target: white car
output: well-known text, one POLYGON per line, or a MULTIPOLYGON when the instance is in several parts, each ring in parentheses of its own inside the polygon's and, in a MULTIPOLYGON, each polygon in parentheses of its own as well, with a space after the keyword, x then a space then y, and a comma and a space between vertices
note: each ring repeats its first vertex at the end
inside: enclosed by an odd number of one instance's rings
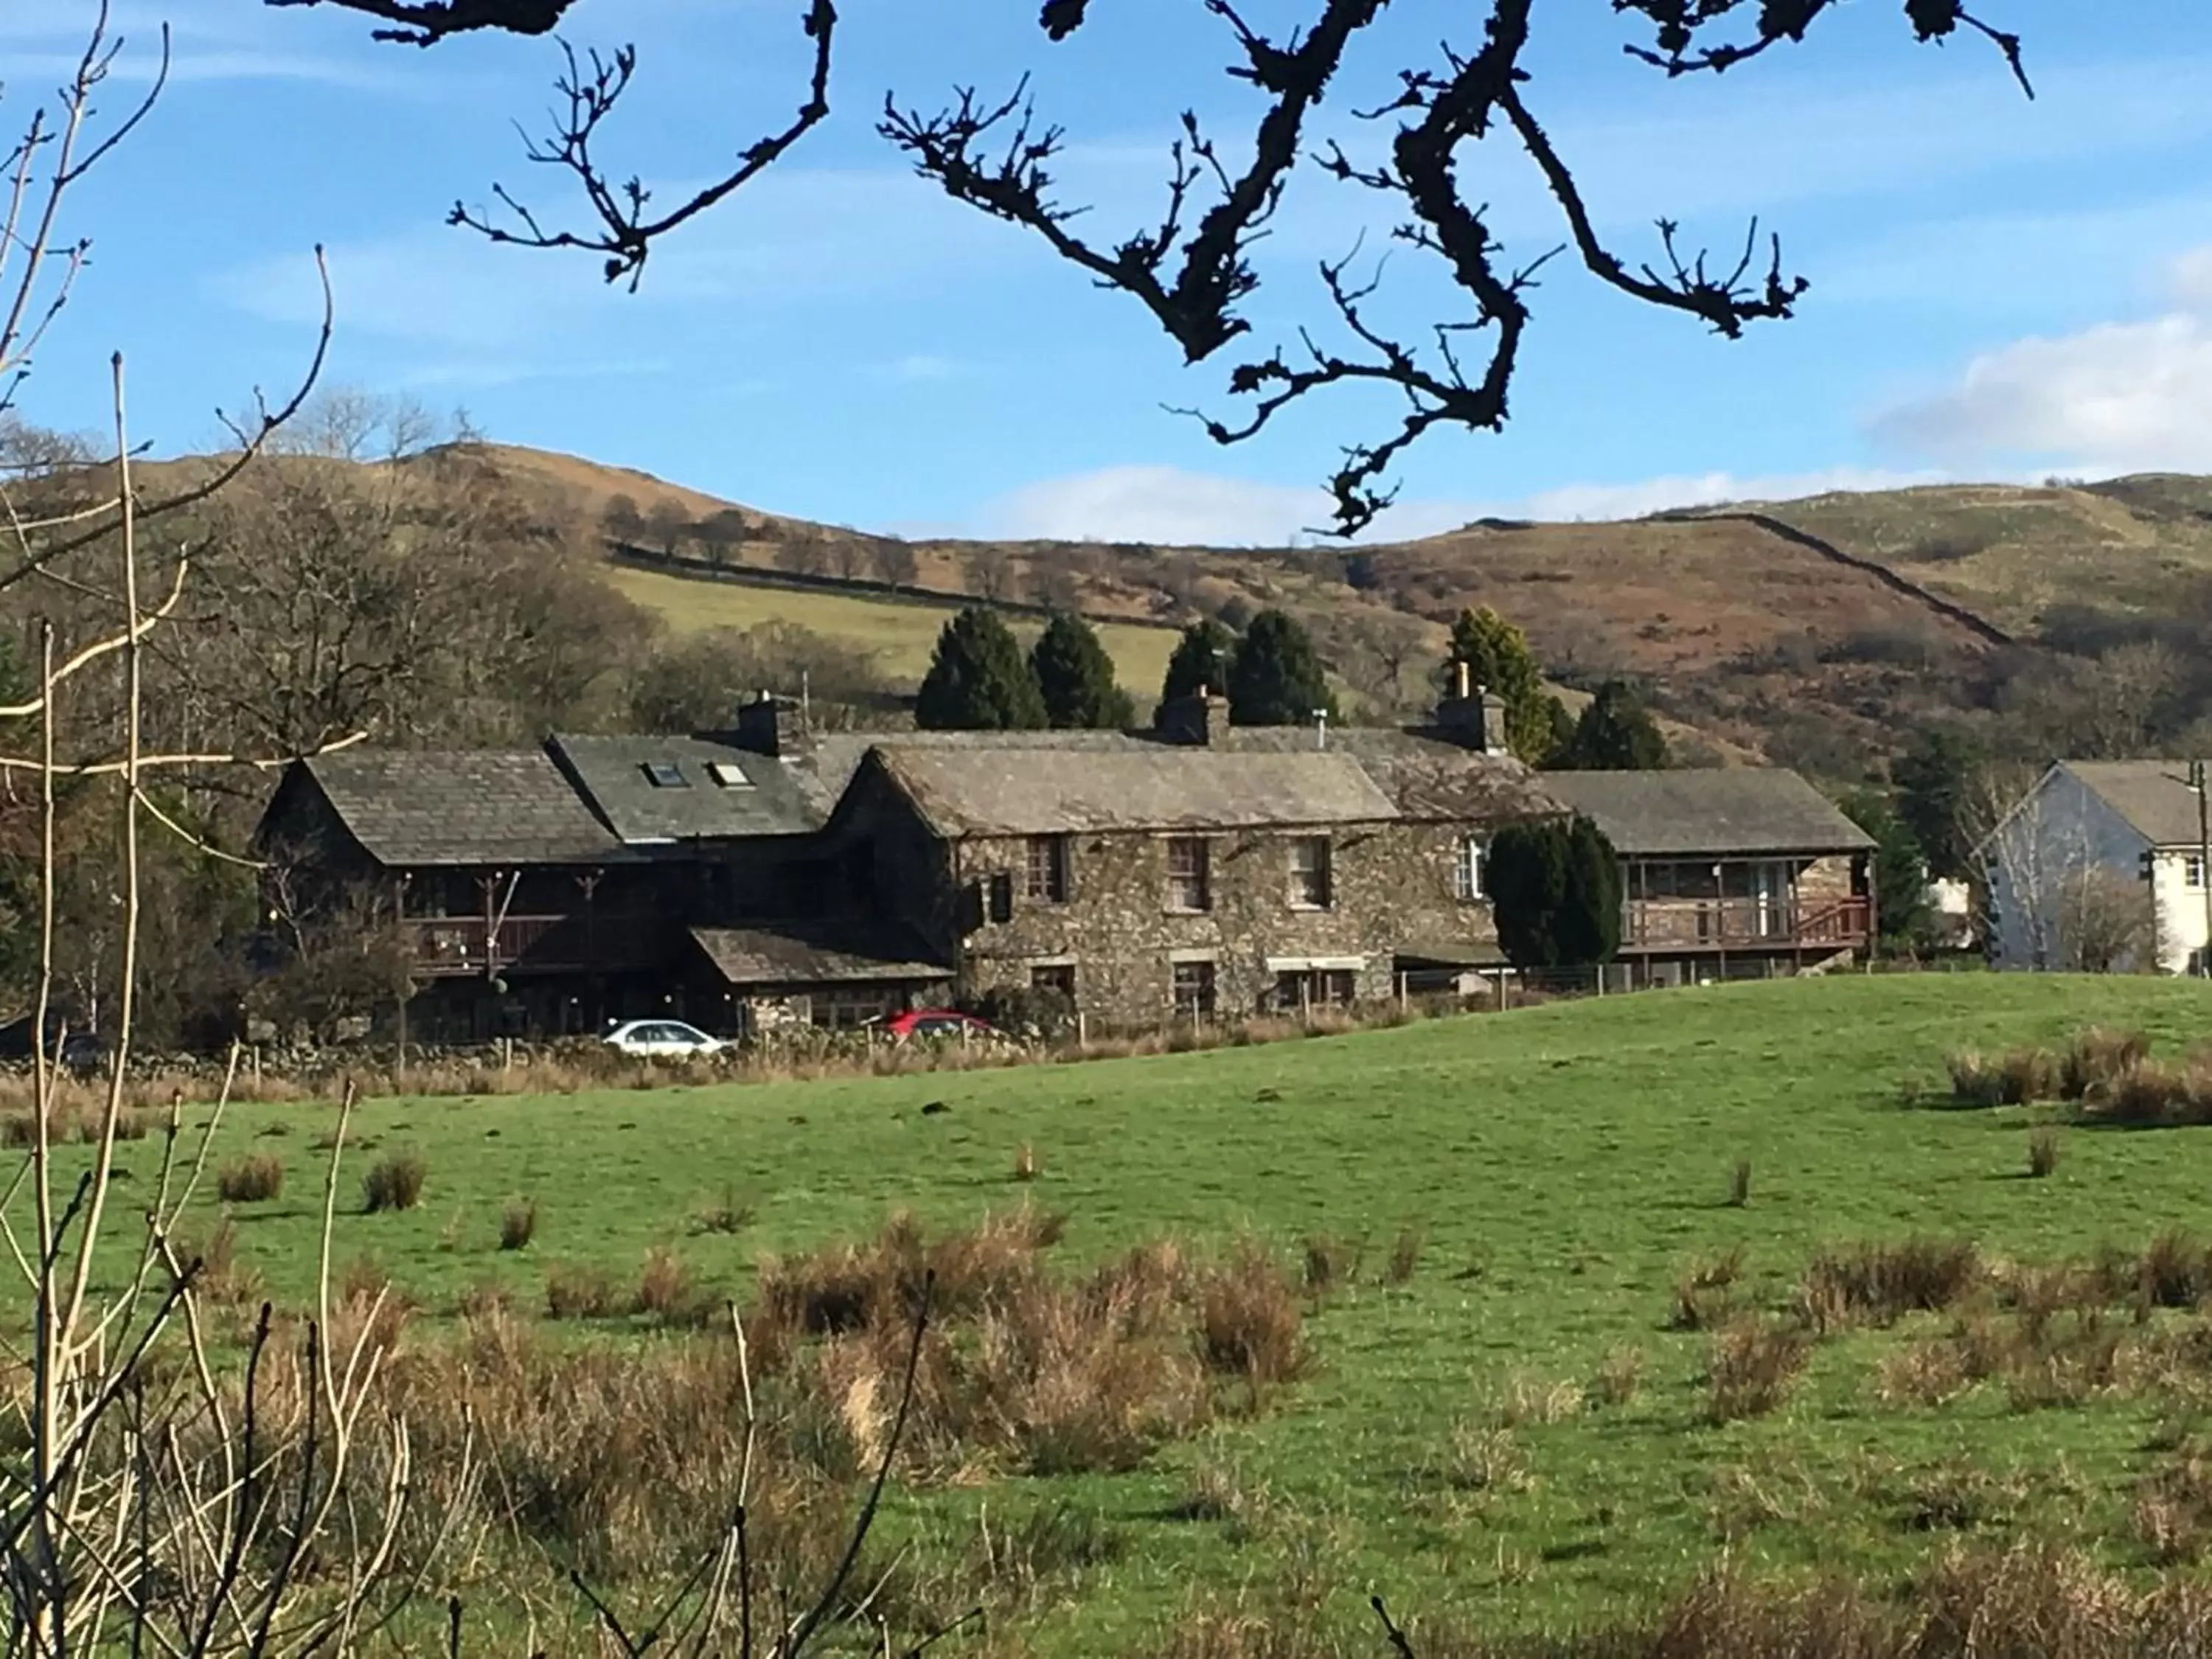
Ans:
POLYGON ((624 1022, 610 1030, 602 1041, 623 1054, 636 1057, 678 1058, 713 1055, 728 1046, 723 1042, 680 1021, 644 1019, 624 1022))

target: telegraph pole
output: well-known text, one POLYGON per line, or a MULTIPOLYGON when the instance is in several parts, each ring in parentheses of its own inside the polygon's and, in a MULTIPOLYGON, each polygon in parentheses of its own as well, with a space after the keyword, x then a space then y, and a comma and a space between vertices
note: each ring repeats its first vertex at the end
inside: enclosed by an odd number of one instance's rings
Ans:
POLYGON ((2200 973, 2212 977, 2212 787, 2209 787, 2207 763, 2200 758, 2190 763, 2189 785, 2196 793, 2199 823, 2198 869, 2206 921, 2206 942, 2199 957, 2200 973))

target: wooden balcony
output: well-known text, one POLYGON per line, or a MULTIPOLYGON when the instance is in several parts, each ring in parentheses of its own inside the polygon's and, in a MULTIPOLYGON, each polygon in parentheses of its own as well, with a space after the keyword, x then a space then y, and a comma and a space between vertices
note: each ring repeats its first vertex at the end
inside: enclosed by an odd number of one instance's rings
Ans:
POLYGON ((415 917, 404 922, 413 943, 416 973, 428 977, 462 977, 503 972, 582 972, 620 969, 641 966, 652 959, 655 930, 647 920, 629 916, 599 917, 552 915, 508 915, 499 922, 495 935, 488 917, 415 917))
POLYGON ((1623 951, 1832 951, 1866 945, 1872 933, 1872 902, 1863 896, 1840 899, 1764 901, 1750 898, 1629 900, 1624 906, 1622 946, 1623 951))

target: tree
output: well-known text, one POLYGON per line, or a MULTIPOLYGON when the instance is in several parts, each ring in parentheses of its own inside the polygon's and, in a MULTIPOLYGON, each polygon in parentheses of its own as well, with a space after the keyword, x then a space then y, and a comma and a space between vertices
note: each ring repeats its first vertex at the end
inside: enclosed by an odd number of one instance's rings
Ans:
POLYGON ((1115 684, 1114 664, 1088 623, 1077 617, 1061 611, 1054 615, 1032 649, 1030 666, 1043 701, 1048 724, 1055 728, 1124 729, 1134 722, 1134 708, 1129 696, 1115 684))
POLYGON ((1971 876, 1974 836, 1971 801, 1974 776, 1986 759, 1981 746, 1967 735, 1949 727, 1923 726, 1914 732, 1905 750, 1891 765, 1896 811, 1923 851, 1931 873, 1939 878, 1957 878, 1971 876))
MULTIPOLYGON (((1431 58, 1370 66, 1369 82, 1399 87, 1374 124, 1323 139, 1308 123, 1349 59, 1385 32, 1386 0, 1315 0, 1310 22, 1281 40, 1258 33, 1227 7, 1229 71, 1263 94, 1249 138, 1227 141, 1188 118, 1170 155, 1166 204, 1155 225, 1088 242, 1079 234, 1081 208, 1054 195, 1063 129, 1036 112, 1024 81, 1001 100, 964 89, 952 106, 930 113, 885 99, 878 132, 953 200, 1029 230, 1095 284, 1126 294, 1156 319, 1189 364, 1210 361, 1252 331, 1240 308, 1261 285, 1250 258, 1305 156, 1331 181, 1369 192, 1378 222, 1404 226, 1398 240, 1435 264, 1462 301, 1457 313, 1420 331, 1427 347, 1389 334, 1350 253, 1320 271, 1333 335, 1301 319, 1296 356, 1280 345, 1231 352, 1224 378, 1239 414, 1204 417, 1207 434, 1224 446, 1255 437, 1285 409, 1338 387, 1384 385, 1401 393, 1396 421, 1349 445, 1330 483, 1338 533, 1360 531, 1392 498, 1388 477, 1407 449, 1437 426, 1492 432, 1504 426, 1538 264, 1494 235, 1485 200, 1463 194, 1462 180, 1496 175, 1474 146, 1519 149, 1558 207, 1571 255, 1606 287, 1735 339, 1753 323, 1790 317, 1808 281, 1784 270, 1778 238, 1746 237, 1740 253, 1714 257, 1678 242, 1675 221, 1659 214, 1656 250, 1609 247, 1583 199, 1572 164, 1531 106, 1530 0, 1498 0, 1455 15, 1458 32, 1431 58), (1469 362, 1474 341, 1485 341, 1487 362, 1469 362), (1239 171, 1214 159, 1248 155, 1239 171)), ((830 118, 830 67, 839 16, 831 0, 811 0, 802 15, 805 70, 795 111, 726 148, 738 158, 695 188, 673 192, 603 171, 607 122, 632 89, 638 60, 631 49, 566 59, 549 131, 527 142, 526 156, 571 173, 583 211, 571 222, 495 185, 491 206, 455 203, 448 220, 503 244, 587 252, 609 281, 636 287, 659 240, 732 198, 830 118)), ((1668 78, 1719 72, 1807 37, 1841 0, 1616 0, 1613 11, 1635 20, 1627 52, 1668 78)), ((574 0, 331 0, 378 20, 380 38, 422 46, 477 30, 536 37, 559 27, 574 0)), ((1923 44, 1979 33, 2027 88, 2021 40, 1977 18, 1964 0, 1902 0, 1906 27, 1923 44)), ((1089 0, 1044 0, 1037 18, 1046 37, 1063 42, 1085 23, 1089 0)))
POLYGON ((1534 821, 1506 826, 1492 839, 1487 873, 1500 945, 1517 969, 1602 964, 1619 951, 1622 898, 1618 855, 1595 823, 1579 817, 1571 821, 1534 821))
POLYGON ((1037 681, 1012 634, 995 612, 983 606, 969 606, 944 625, 917 697, 915 718, 921 728, 988 730, 1041 728, 1046 725, 1046 709, 1037 681))
POLYGON ((1523 632, 1489 607, 1463 611, 1452 626, 1452 660, 1468 665, 1471 690, 1478 687, 1503 699, 1508 747, 1515 756, 1532 765, 1543 763, 1552 750, 1553 722, 1540 671, 1523 632))
POLYGON ((964 568, 968 586, 975 595, 990 604, 1002 603, 1018 597, 1018 574, 1012 555, 1003 548, 986 544, 972 549, 966 556, 964 568))
POLYGON ((1334 719, 1337 710, 1322 663, 1306 631, 1285 611, 1270 609, 1257 615, 1236 650, 1230 669, 1227 689, 1232 723, 1247 726, 1285 726, 1307 724, 1319 711, 1334 719))
POLYGON ((1621 681, 1607 681, 1602 685, 1578 719, 1566 744, 1547 763, 1564 769, 1607 770, 1664 769, 1670 763, 1666 738, 1632 689, 1621 681))
POLYGON ((685 538, 694 533, 697 526, 692 516, 673 500, 664 499, 654 505, 646 514, 645 527, 647 535, 665 556, 673 557, 685 538))
POLYGON ((1840 804, 1844 813, 1875 841, 1874 871, 1880 945, 1891 952, 1923 948, 1930 938, 1933 917, 1928 890, 1929 866, 1921 845, 1890 795, 1874 788, 1861 788, 1845 796, 1840 804))
POLYGON ((904 540, 894 538, 882 538, 872 543, 874 569, 878 580, 892 586, 912 586, 919 578, 918 560, 912 545, 904 540))
POLYGON ((1163 705, 1208 689, 1219 695, 1226 690, 1237 641, 1228 630, 1218 623, 1208 617, 1185 627, 1170 657, 1164 678, 1161 696, 1163 705))

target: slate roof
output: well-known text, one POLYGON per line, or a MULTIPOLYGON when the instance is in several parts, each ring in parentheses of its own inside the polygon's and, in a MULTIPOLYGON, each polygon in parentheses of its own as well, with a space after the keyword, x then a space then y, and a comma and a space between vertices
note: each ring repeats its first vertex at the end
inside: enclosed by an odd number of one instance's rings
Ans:
POLYGON ((876 751, 886 771, 934 831, 944 836, 1012 836, 1143 830, 1216 830, 1386 821, 1398 817, 1397 807, 1352 757, 1340 753, 1242 753, 1171 746, 933 748, 880 744, 876 751))
POLYGON ((903 928, 887 922, 842 920, 786 924, 772 928, 694 928, 690 935, 726 981, 732 987, 936 979, 950 975, 950 966, 933 960, 921 940, 903 928))
POLYGON ((2194 846, 2199 842, 2200 824, 2197 796, 2186 785, 2188 763, 2177 761, 2142 760, 2115 762, 2065 762, 2061 764, 2155 847, 2194 846))
POLYGON ((1542 774, 1545 789, 1597 823, 1619 852, 1632 856, 1711 854, 1819 854, 1869 849, 1874 844, 1869 837, 1796 772, 1776 769, 1726 768, 1655 771, 1565 771, 1542 774))
POLYGON ((1562 813, 1565 805, 1545 790, 1545 779, 1513 757, 1474 750, 1429 728, 1330 727, 1324 750, 1318 750, 1313 729, 1285 727, 1230 728, 1221 750, 1226 754, 1323 752, 1352 757, 1393 801, 1401 818, 1426 822, 1495 822, 1562 813))
POLYGON ((799 835, 818 828, 825 816, 806 780, 783 762, 705 737, 604 736, 556 735, 548 741, 550 751, 604 822, 625 842, 641 844, 722 837, 799 835), (681 785, 656 784, 647 769, 651 765, 673 766, 681 785), (741 785, 719 781, 732 766, 746 781, 741 785))
POLYGON ((350 833, 370 855, 388 866, 459 866, 505 863, 599 864, 624 861, 630 856, 544 752, 453 752, 370 750, 364 747, 319 756, 297 763, 310 775, 350 833))

